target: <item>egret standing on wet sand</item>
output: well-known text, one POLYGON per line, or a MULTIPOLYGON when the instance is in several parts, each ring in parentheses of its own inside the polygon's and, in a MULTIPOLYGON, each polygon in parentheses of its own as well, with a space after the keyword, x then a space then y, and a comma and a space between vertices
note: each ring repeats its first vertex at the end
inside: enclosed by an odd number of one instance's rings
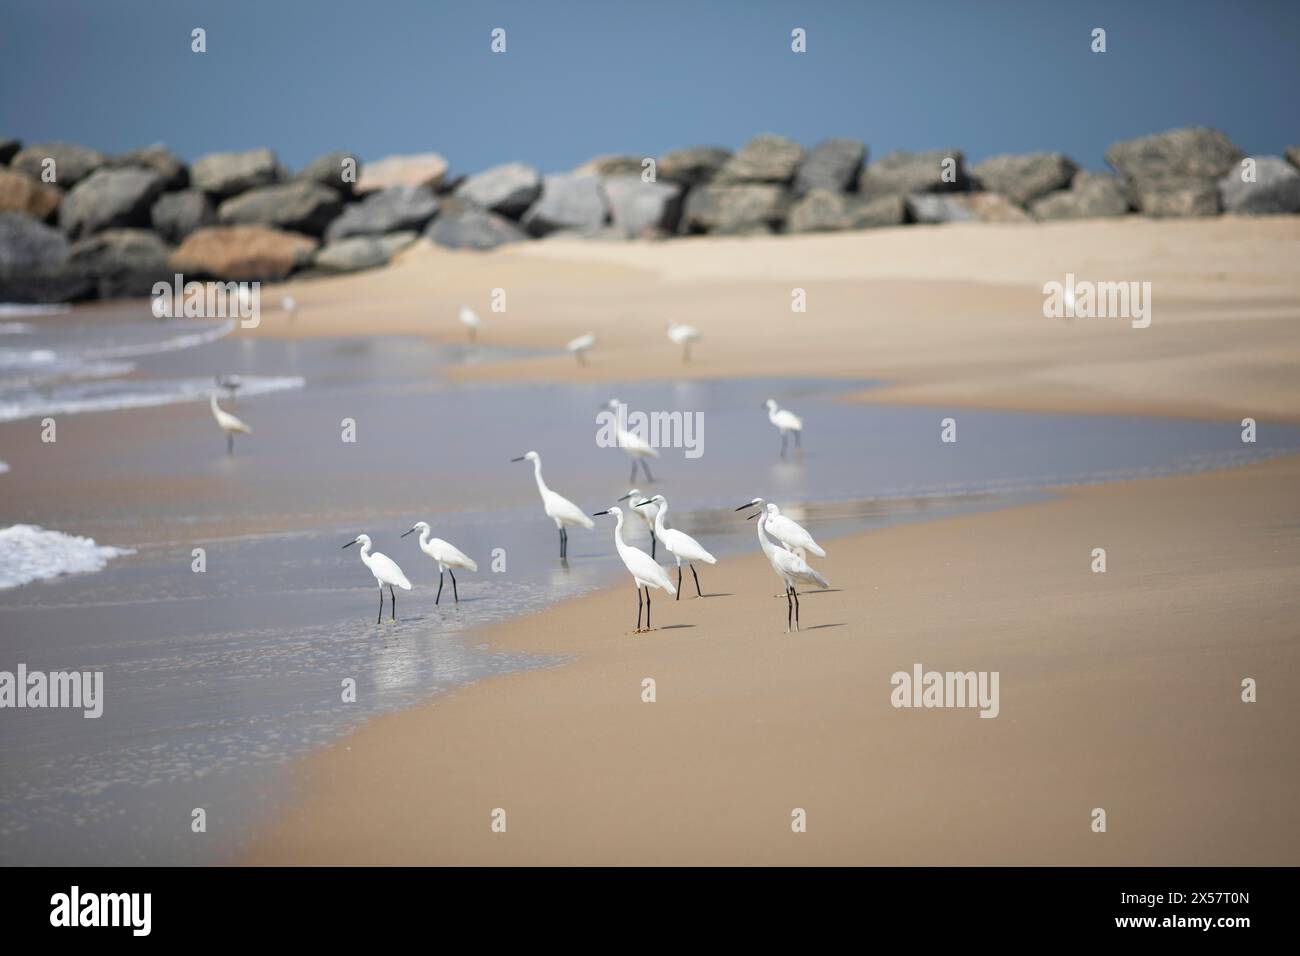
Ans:
MULTIPOLYGON (((646 458, 659 456, 658 450, 634 432, 626 429, 619 420, 616 435, 618 446, 624 450, 632 460, 632 467, 630 481, 635 482, 638 462, 645 473, 647 482, 653 483, 654 479, 650 472, 646 458)), ((623 406, 618 399, 614 398, 607 403, 606 407, 618 416, 623 406)))
POLYGON ((660 566, 646 553, 625 543, 622 538, 623 514, 622 509, 617 506, 613 506, 607 510, 595 513, 592 517, 609 514, 615 515, 616 519, 614 534, 615 545, 620 557, 634 579, 638 594, 638 615, 636 633, 650 630, 650 596, 649 589, 653 587, 664 590, 671 595, 676 595, 676 590, 664 569, 660 566), (641 588, 645 589, 646 628, 641 629, 641 588))
POLYGON ((382 622, 383 587, 388 585, 392 602, 392 621, 395 621, 395 598, 394 585, 405 590, 411 590, 411 584, 398 565, 382 553, 370 553, 371 541, 368 535, 362 534, 341 547, 345 548, 359 543, 361 560, 376 578, 379 586, 379 613, 377 624, 382 622))
POLYGON ((566 349, 576 357, 578 364, 582 365, 586 365, 586 354, 596 343, 597 339, 594 333, 588 333, 571 340, 566 345, 566 349))
POLYGON ((670 321, 667 326, 667 336, 673 343, 683 347, 683 364, 688 364, 690 360, 691 346, 701 338, 701 334, 695 327, 670 321))
POLYGON ((482 328, 482 322, 478 315, 471 309, 467 306, 462 306, 459 312, 459 322, 468 329, 470 343, 472 343, 476 341, 478 331, 482 328))
POLYGON ((216 395, 214 392, 210 397, 210 407, 215 420, 219 427, 227 436, 228 455, 233 455, 233 442, 235 433, 251 434, 252 428, 232 414, 221 409, 218 404, 216 395))
POLYGON ((543 503, 545 513, 554 521, 560 536, 560 556, 562 560, 567 559, 567 526, 575 526, 590 529, 594 526, 594 522, 572 502, 548 488, 543 479, 540 457, 536 451, 529 451, 525 455, 512 459, 513 463, 526 460, 533 462, 536 484, 543 503))
POLYGON ((419 544, 421 550, 437 562, 439 570, 439 586, 434 605, 438 605, 443 585, 444 572, 450 573, 453 584, 454 601, 458 603, 457 583, 454 574, 455 567, 477 572, 477 564, 453 545, 439 537, 430 539, 431 527, 427 522, 421 521, 399 537, 404 537, 416 531, 420 531, 419 544))
POLYGON ((640 502, 641 506, 657 502, 659 506, 655 519, 655 536, 664 542, 667 549, 675 558, 678 572, 676 600, 680 600, 683 559, 690 565, 697 590, 697 597, 703 597, 694 564, 695 560, 716 565, 716 558, 708 552, 693 538, 679 530, 667 528, 665 522, 668 505, 663 495, 659 494, 648 500, 640 502))
MULTIPOLYGON (((787 634, 793 625, 795 631, 799 631, 799 606, 796 583, 815 583, 824 588, 829 587, 827 580, 808 565, 806 561, 791 551, 773 544, 764 532, 765 524, 775 512, 776 506, 769 503, 764 510, 747 516, 748 520, 758 517, 757 536, 761 547, 776 574, 785 584, 788 609, 787 634)), ((741 506, 735 511, 742 511, 752 507, 752 502, 741 506)))
POLYGON ((768 413, 769 421, 779 430, 781 437, 781 457, 786 458, 788 435, 792 433, 794 437, 796 448, 801 448, 802 419, 789 410, 779 408, 774 399, 768 399, 765 403, 768 413))
MULTIPOLYGON (((826 557, 826 551, 818 545, 807 530, 787 516, 783 515, 774 503, 768 506, 772 511, 766 522, 766 532, 788 549, 802 557, 806 557, 803 552, 808 551, 820 557, 826 557)), ((763 507, 766 503, 764 499, 756 498, 749 502, 751 506, 763 507)))

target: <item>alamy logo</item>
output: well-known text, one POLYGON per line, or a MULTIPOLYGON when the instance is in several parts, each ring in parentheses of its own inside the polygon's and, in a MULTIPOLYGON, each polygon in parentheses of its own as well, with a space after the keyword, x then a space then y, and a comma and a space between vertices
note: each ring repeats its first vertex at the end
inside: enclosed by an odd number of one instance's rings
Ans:
POLYGON ((1065 282, 1049 281, 1043 285, 1044 302, 1043 313, 1046 318, 1130 318, 1132 328, 1146 329, 1151 323, 1151 282, 1105 282, 1077 281, 1074 273, 1068 273, 1065 282))
POLYGON ((922 663, 914 663, 912 672, 897 671, 891 676, 891 705, 896 708, 980 708, 980 718, 996 718, 1000 712, 999 693, 1000 673, 983 671, 953 672, 924 671, 922 663))
POLYGON ((173 283, 158 281, 152 288, 152 313, 157 318, 197 318, 212 319, 240 318, 242 328, 253 329, 260 325, 260 282, 201 282, 195 281, 183 282, 183 274, 175 274, 173 283))
POLYGON ((639 411, 629 412, 626 404, 615 401, 606 409, 599 412, 596 417, 597 427, 596 440, 598 447, 635 447, 638 442, 655 449, 669 447, 685 449, 685 458, 698 459, 703 454, 703 438, 704 424, 702 412, 656 411, 648 413, 639 411))
POLYGON ((81 893, 78 886, 73 885, 69 893, 56 893, 51 898, 50 924, 55 927, 131 927, 135 936, 149 936, 151 929, 151 893, 81 893))
POLYGON ((28 671, 25 664, 19 663, 16 672, 0 671, 0 708, 65 708, 82 709, 84 718, 99 718, 103 712, 103 673, 99 671, 74 672, 54 672, 28 671))

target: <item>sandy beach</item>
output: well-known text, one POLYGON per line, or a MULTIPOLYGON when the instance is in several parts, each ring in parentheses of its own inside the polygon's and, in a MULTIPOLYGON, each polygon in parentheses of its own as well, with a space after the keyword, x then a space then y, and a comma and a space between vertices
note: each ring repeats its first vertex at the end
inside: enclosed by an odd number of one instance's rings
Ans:
MULTIPOLYGON (((723 561, 704 576, 707 599, 655 600, 655 632, 633 636, 631 586, 616 586, 483 631, 490 647, 567 656, 561 665, 488 679, 369 724, 294 769, 305 799, 259 832, 242 861, 260 864, 419 863, 1297 864, 1300 834, 1290 812, 1300 785, 1296 739, 1296 588, 1300 559, 1300 457, 1229 470, 1065 489, 1049 501, 830 540, 820 566, 834 587, 803 597, 803 632, 787 636, 779 583, 758 553, 723 561), (919 663, 928 669, 1000 672, 1001 714, 985 721, 974 711, 892 708, 890 675, 919 663), (1242 703, 1242 679, 1258 680, 1258 702, 1242 703), (792 809, 807 810, 807 833, 791 833, 792 809), (1108 551, 1107 573, 1090 570, 1096 547, 1108 551), (1107 811, 1107 832, 1091 831, 1093 808, 1107 811), (656 681, 656 702, 642 702, 643 679, 656 681), (505 834, 490 827, 497 807, 508 815, 505 834)), ((891 382, 858 398, 954 411, 968 408, 1209 419, 1236 430, 1243 416, 1268 424, 1299 421, 1300 221, 1228 219, 920 228, 830 236, 608 244, 555 240, 478 256, 414 247, 385 272, 290 286, 303 308, 295 322, 269 320, 257 335, 296 337, 352 334, 361 308, 370 333, 457 339, 454 305, 469 300, 485 315, 485 342, 540 351, 537 355, 452 369, 455 380, 567 382, 810 374, 891 382), (1076 276, 1152 282, 1153 324, 1144 330, 1117 319, 1045 320, 1042 284, 1076 276), (667 318, 699 325, 706 337, 686 370, 662 334, 667 318), (584 369, 560 350, 568 337, 595 330, 601 346, 584 369), (793 287, 808 291, 808 313, 790 313, 793 287), (508 293, 505 315, 486 308, 495 288, 508 293)))

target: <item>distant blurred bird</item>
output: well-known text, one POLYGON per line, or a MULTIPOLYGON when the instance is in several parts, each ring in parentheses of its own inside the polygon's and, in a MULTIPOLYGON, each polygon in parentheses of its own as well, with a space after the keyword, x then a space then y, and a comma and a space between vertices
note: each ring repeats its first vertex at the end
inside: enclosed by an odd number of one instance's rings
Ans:
POLYGON ((450 573, 453 586, 454 601, 458 603, 457 583, 454 574, 454 569, 459 568, 477 572, 477 563, 451 544, 440 538, 430 538, 431 528, 427 522, 421 521, 400 536, 404 537, 419 530, 419 547, 430 557, 437 562, 440 574, 440 582, 434 605, 438 605, 443 585, 443 572, 450 573))
POLYGON ((693 326, 675 323, 670 321, 667 326, 667 336, 673 343, 683 347, 683 364, 689 363, 692 344, 701 339, 701 333, 693 326))
POLYGON ((295 299, 289 295, 284 295, 281 301, 281 307, 291 320, 295 318, 299 308, 295 299))
POLYGON ((459 322, 468 329, 470 342, 475 342, 477 337, 478 332, 482 327, 482 321, 479 317, 472 309, 467 306, 462 306, 459 312, 459 322))
POLYGON ((251 427, 232 414, 221 409, 218 404, 216 395, 214 392, 210 397, 210 407, 213 415, 219 427, 227 436, 228 455, 233 455, 233 442, 235 433, 241 433, 248 434, 252 432, 251 427))
POLYGON ((233 404, 237 390, 242 386, 242 378, 238 375, 223 375, 217 372, 214 376, 214 380, 218 387, 226 390, 233 404))
POLYGON ((801 434, 803 426, 801 418, 789 410, 779 408, 774 399, 768 399, 765 403, 768 413, 769 421, 779 430, 781 437, 781 458, 786 457, 788 435, 793 433, 797 450, 801 445, 801 434))
POLYGON ((398 565, 384 554, 377 552, 370 554, 371 540, 368 535, 362 534, 341 547, 346 548, 360 543, 360 555, 363 562, 375 577, 379 585, 379 613, 377 624, 382 621, 383 588, 387 583, 392 601, 392 620, 395 621, 395 598, 394 585, 410 591, 411 584, 398 565))
POLYGON ((566 344, 566 349, 574 355, 581 366, 586 364, 586 354, 596 343, 597 339, 594 333, 588 333, 572 340, 566 344))
MULTIPOLYGON (((632 459, 632 468, 629 481, 635 483, 638 463, 644 471, 648 482, 653 483, 654 479, 650 472, 646 459, 650 457, 658 457, 659 451, 635 433, 625 428, 620 425, 617 430, 618 447, 622 448, 632 459)), ((617 413, 622 405, 617 398, 613 398, 605 405, 608 409, 617 413)))

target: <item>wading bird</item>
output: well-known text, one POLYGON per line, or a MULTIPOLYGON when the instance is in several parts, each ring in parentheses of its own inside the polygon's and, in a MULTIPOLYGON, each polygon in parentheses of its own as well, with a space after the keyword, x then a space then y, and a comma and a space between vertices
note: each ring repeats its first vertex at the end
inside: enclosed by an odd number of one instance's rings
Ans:
MULTIPOLYGON (((796 583, 815 583, 824 588, 829 587, 827 580, 795 553, 772 543, 765 533, 765 524, 775 513, 776 506, 768 503, 764 510, 747 516, 748 519, 758 518, 756 529, 758 540, 775 573, 785 584, 788 609, 787 634, 793 625, 795 631, 799 631, 799 604, 796 583)), ((739 506, 738 512, 754 506, 752 502, 739 506)))
POLYGON ((657 541, 655 531, 655 523, 659 508, 658 503, 648 503, 644 500, 644 496, 638 488, 632 488, 628 493, 617 499, 620 503, 626 500, 632 502, 629 506, 642 520, 645 524, 652 544, 651 556, 656 558, 657 541))
POLYGON ((615 545, 621 559, 634 579, 638 595, 638 615, 636 633, 650 630, 650 587, 664 590, 671 595, 676 595, 676 589, 662 567, 658 565, 651 556, 640 550, 625 543, 622 536, 623 518, 622 509, 617 506, 612 506, 607 510, 595 513, 592 517, 613 514, 616 519, 614 534, 615 545), (646 627, 641 629, 641 613, 642 607, 641 588, 645 588, 645 605, 646 627))
POLYGON ((249 434, 253 431, 250 426, 232 414, 221 409, 218 404, 216 395, 214 392, 210 397, 210 407, 215 420, 221 430, 226 434, 228 455, 233 455, 233 443, 235 433, 249 434))
POLYGON ((566 345, 566 349, 574 355, 580 365, 586 365, 586 353, 593 348, 597 340, 595 333, 588 333, 571 340, 566 345))
MULTIPOLYGON (((806 557, 805 551, 810 552, 820 557, 825 557, 826 553, 815 541, 807 530, 787 516, 781 514, 780 509, 772 503, 773 514, 767 519, 767 532, 784 546, 802 557, 806 557)), ((763 507, 766 503, 764 499, 756 498, 749 502, 751 506, 763 507)))
POLYGON ((560 535, 560 556, 562 560, 567 558, 567 526, 575 526, 590 529, 594 526, 594 522, 572 502, 548 488, 543 479, 540 457, 536 451, 529 451, 525 455, 514 458, 512 463, 527 460, 533 462, 536 484, 547 516, 554 521, 560 535))
POLYGON ((787 409, 780 409, 774 399, 768 399, 765 403, 768 412, 769 422, 779 430, 781 437, 781 457, 786 458, 788 437, 792 432, 797 450, 801 447, 801 434, 803 426, 801 418, 787 409))
MULTIPOLYGON (((659 456, 659 451, 634 432, 625 428, 620 420, 616 432, 618 446, 624 450, 632 460, 631 483, 636 480, 638 463, 645 472, 647 482, 653 483, 654 479, 650 472, 646 458, 659 456)), ((617 415, 623 407, 618 398, 607 401, 606 407, 617 415)))
POLYGON ((667 326, 667 336, 675 344, 683 347, 683 364, 689 363, 692 345, 701 338, 701 334, 695 327, 670 321, 667 326))
POLYGON ((291 320, 296 318, 298 310, 298 305, 295 299, 289 295, 283 295, 281 302, 281 307, 291 320))
POLYGON ((401 535, 403 538, 416 531, 420 531, 419 542, 420 549, 438 563, 439 572, 439 586, 434 605, 438 605, 443 587, 444 572, 450 573, 453 584, 454 601, 458 603, 457 583, 454 574, 455 567, 477 572, 477 563, 453 545, 440 538, 430 538, 431 528, 427 522, 419 521, 409 530, 401 535))
POLYGON ((392 602, 392 619, 395 623, 395 597, 394 586, 407 590, 411 590, 411 584, 398 565, 384 554, 370 552, 371 540, 367 534, 361 534, 341 547, 345 549, 359 543, 361 560, 377 580, 379 587, 379 614, 377 618, 377 624, 382 622, 383 587, 388 585, 392 602))
POLYGON ((648 500, 640 502, 641 506, 658 502, 659 507, 655 520, 655 533, 659 540, 663 541, 667 549, 676 559, 677 571, 677 590, 676 599, 680 600, 682 576, 682 562, 685 560, 690 568, 697 588, 697 597, 703 597, 694 563, 699 560, 709 564, 716 564, 716 558, 708 552, 693 538, 679 530, 667 528, 665 524, 668 504, 661 493, 648 500))
POLYGON ((459 312, 459 322, 468 329, 469 339, 471 343, 475 342, 477 337, 478 332, 482 327, 482 322, 478 315, 468 306, 462 306, 459 312))

